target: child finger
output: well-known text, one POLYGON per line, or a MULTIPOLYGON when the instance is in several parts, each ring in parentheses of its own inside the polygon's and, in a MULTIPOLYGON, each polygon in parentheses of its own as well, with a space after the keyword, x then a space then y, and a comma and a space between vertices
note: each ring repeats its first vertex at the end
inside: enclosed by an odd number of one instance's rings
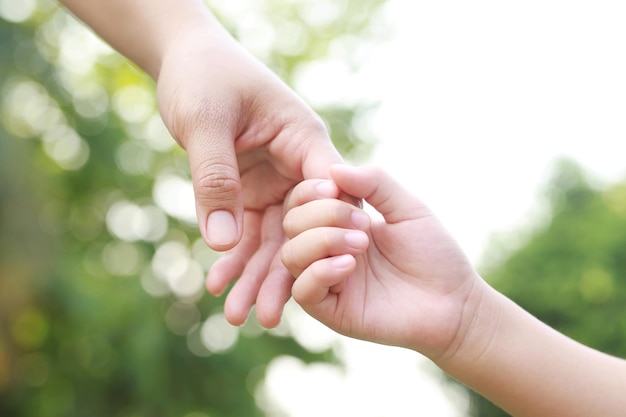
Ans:
POLYGON ((357 255, 362 253, 367 249, 369 242, 368 235, 362 231, 329 227, 321 227, 305 231, 293 239, 284 244, 281 253, 281 259, 283 263, 294 277, 299 277, 302 272, 310 265, 318 260, 343 254, 357 255))
POLYGON ((327 226, 356 229, 365 231, 369 229, 370 223, 370 218, 366 213, 354 205, 334 199, 325 199, 323 200, 316 200, 294 208, 285 214, 283 221, 283 229, 287 237, 292 238, 303 232, 312 228, 327 226))
POLYGON ((296 185, 285 200, 284 210, 288 211, 296 207, 314 200, 325 199, 334 199, 339 197, 340 193, 339 189, 332 180, 316 179, 302 181, 296 185))
POLYGON ((303 181, 294 187, 285 200, 284 210, 288 211, 296 207, 315 200, 324 199, 338 199, 357 207, 362 208, 362 203, 361 199, 352 196, 340 190, 332 180, 316 179, 303 181))
POLYGON ((292 287, 292 296, 299 304, 305 307, 322 303, 330 293, 336 295, 337 291, 331 289, 336 288, 343 287, 342 283, 354 270, 356 266, 356 259, 351 255, 339 255, 339 256, 322 259, 314 263, 301 274, 292 287))
POLYGON ((339 187, 352 195, 363 198, 383 215, 387 223, 397 223, 403 221, 432 215, 430 209, 422 202, 414 196, 389 174, 385 171, 376 167, 365 167, 359 168, 342 165, 333 165, 331 169, 331 175, 339 187))

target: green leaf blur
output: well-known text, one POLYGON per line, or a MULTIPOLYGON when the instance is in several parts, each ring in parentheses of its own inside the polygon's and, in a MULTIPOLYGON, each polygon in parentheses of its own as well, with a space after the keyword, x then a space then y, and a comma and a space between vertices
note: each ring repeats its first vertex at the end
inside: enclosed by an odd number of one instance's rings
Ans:
MULTIPOLYGON (((250 323, 238 330, 227 325, 221 315, 223 300, 204 295, 204 274, 217 255, 205 247, 196 229, 186 154, 177 147, 160 120, 155 103, 153 82, 112 50, 51 0, 0 1, 0 316, 0 416, 164 416, 199 417, 264 415, 257 390, 269 360, 280 355, 294 355, 305 361, 332 360, 328 352, 309 352, 291 338, 287 327, 267 332, 250 323)), ((346 45, 378 36, 369 22, 384 0, 273 1, 248 2, 238 9, 229 1, 212 1, 211 6, 241 42, 291 84, 307 65, 330 57, 333 50, 351 51, 346 45)), ((374 103, 328 103, 315 109, 326 118, 337 146, 346 156, 355 158, 367 151, 369 138, 360 137, 356 125, 359 116, 374 103)), ((356 58, 348 53, 340 58, 347 66, 356 58)))
MULTIPOLYGON (((486 253, 485 258, 492 260, 484 265, 483 276, 495 287, 539 319, 579 342, 615 356, 626 357, 626 319, 624 313, 626 296, 626 183, 599 186, 594 184, 574 161, 564 160, 557 163, 553 176, 545 188, 546 213, 533 230, 517 232, 517 236, 508 234, 499 238, 486 253), (517 242, 517 247, 503 251, 503 247, 511 247, 511 242, 517 242)), ((508 415, 481 397, 473 395, 473 415, 483 417, 508 415)))

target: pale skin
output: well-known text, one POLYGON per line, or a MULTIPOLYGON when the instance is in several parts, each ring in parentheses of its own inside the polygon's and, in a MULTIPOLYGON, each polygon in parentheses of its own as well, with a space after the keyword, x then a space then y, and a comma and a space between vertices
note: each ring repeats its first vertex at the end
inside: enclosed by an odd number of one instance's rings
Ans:
POLYGON ((307 180, 297 186, 287 201, 284 228, 289 240, 282 249, 283 262, 296 279, 292 291, 294 299, 311 315, 341 334, 374 342, 404 347, 424 354, 450 375, 486 397, 514 416, 551 417, 623 416, 626 405, 626 362, 577 343, 544 324, 488 285, 474 269, 459 246, 431 210, 380 168, 359 168, 337 165, 330 168, 331 180, 307 180), (383 218, 372 220, 359 208, 335 199, 340 190, 366 200, 383 218))
POLYGON ((279 323, 284 303, 289 297, 293 279, 280 261, 279 250, 282 243, 282 204, 287 193, 301 180, 316 177, 327 178, 329 165, 341 162, 341 157, 332 145, 323 122, 300 98, 268 69, 239 45, 224 29, 201 0, 62 0, 63 4, 111 45, 134 62, 156 81, 159 109, 165 123, 175 140, 188 152, 200 231, 209 247, 226 253, 209 271, 206 286, 215 296, 223 293, 231 282, 238 280, 225 301, 225 316, 231 324, 242 325, 255 303, 257 317, 262 326, 273 327, 279 323))

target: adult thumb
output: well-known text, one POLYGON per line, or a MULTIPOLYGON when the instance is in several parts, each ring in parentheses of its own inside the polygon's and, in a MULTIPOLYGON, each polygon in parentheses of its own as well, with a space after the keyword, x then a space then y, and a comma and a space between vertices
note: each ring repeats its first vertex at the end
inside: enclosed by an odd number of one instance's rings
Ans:
POLYGON ((217 129, 210 132, 203 132, 198 128, 198 132, 194 132, 187 142, 186 147, 189 159, 194 192, 196 203, 196 211, 200 231, 205 241, 209 247, 217 251, 224 251, 232 248, 239 242, 242 232, 243 214, 242 189, 232 134, 228 132, 218 133, 217 129))

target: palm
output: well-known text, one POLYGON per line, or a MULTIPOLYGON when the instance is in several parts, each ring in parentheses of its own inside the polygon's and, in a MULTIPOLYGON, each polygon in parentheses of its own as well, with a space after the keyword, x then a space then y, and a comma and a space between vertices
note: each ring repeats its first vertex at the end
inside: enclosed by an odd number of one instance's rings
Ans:
POLYGON ((422 346, 421 352, 436 356, 442 346, 448 346, 452 341, 460 324, 463 303, 451 302, 450 296, 464 298, 470 290, 470 280, 465 279, 473 270, 457 245, 434 217, 430 216, 391 225, 382 223, 373 225, 370 237, 371 243, 366 252, 356 257, 357 263, 356 269, 348 278, 342 291, 337 294, 329 293, 329 298, 333 298, 334 308, 328 308, 324 321, 335 325, 339 332, 363 338, 367 335, 376 335, 376 342, 402 346, 422 346))

